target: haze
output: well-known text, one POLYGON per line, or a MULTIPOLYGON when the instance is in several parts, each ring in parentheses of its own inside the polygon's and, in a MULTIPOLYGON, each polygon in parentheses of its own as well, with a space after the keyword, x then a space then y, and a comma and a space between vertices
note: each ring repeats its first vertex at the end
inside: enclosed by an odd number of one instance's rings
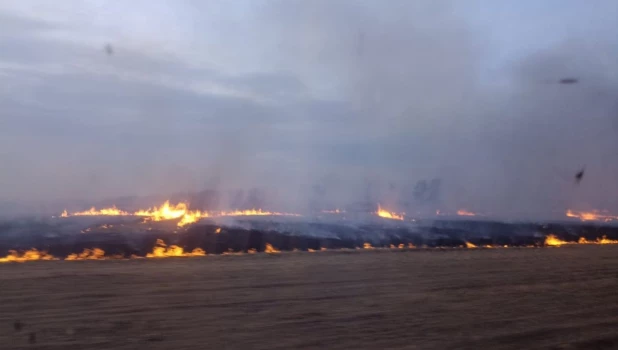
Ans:
POLYGON ((374 1, 256 1, 20 1, 0 2, 0 197, 5 213, 77 201, 93 202, 119 196, 141 196, 203 190, 262 189, 272 206, 297 209, 342 207, 357 202, 380 202, 394 210, 410 212, 465 209, 510 218, 563 216, 564 209, 618 211, 618 24, 617 1, 410 1, 406 0, 374 1), (440 185, 430 199, 417 195, 419 181, 440 185), (574 174, 585 165, 586 172, 581 184, 575 185, 574 174), (558 84, 563 78, 578 78, 578 84, 558 84))

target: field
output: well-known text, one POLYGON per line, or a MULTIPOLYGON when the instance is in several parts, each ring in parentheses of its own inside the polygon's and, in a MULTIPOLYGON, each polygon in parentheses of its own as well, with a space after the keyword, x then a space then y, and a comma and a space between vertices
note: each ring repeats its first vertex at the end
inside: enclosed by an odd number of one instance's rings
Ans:
POLYGON ((307 252, 234 256, 79 262, 57 261, 0 265, 0 347, 10 349, 291 349, 607 349, 618 348, 618 246, 570 246, 561 248, 461 249, 395 251, 307 252))

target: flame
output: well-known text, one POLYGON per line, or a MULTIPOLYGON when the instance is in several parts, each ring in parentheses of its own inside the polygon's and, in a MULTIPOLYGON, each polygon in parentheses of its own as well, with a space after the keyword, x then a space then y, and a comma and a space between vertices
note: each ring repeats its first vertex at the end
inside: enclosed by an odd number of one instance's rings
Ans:
POLYGON ((221 232, 221 228, 217 228, 215 231, 215 234, 219 234, 221 232))
MULTIPOLYGON (((73 216, 126 216, 131 214, 125 211, 119 209, 114 206, 110 208, 106 208, 98 210, 97 211, 95 207, 91 207, 88 211, 77 212, 70 214, 73 216)), ((66 209, 63 213, 64 214, 66 213, 66 209)), ((66 216, 62 215, 62 217, 68 217, 66 216)))
POLYGON ((572 243, 561 240, 556 236, 552 234, 549 234, 545 239, 545 240, 544 244, 547 246, 559 246, 567 244, 571 244, 572 243))
POLYGON ((365 242, 363 245, 363 249, 374 249, 374 247, 370 244, 372 243, 365 242))
POLYGON ((461 209, 457 211, 457 215, 460 216, 476 216, 477 214, 473 212, 468 211, 464 209, 461 209))
POLYGON ((104 258, 105 252, 104 250, 98 248, 95 248, 91 249, 84 249, 82 253, 78 254, 71 254, 67 256, 64 260, 70 261, 81 260, 100 260, 104 258))
POLYGON ((9 250, 9 254, 5 257, 0 258, 0 262, 24 262, 28 261, 49 260, 58 260, 56 258, 44 251, 39 251, 36 249, 30 249, 20 254, 20 253, 14 250, 9 250))
POLYGON ((309 247, 307 251, 311 253, 313 253, 317 251, 315 250, 310 248, 309 247))
POLYGON ((377 215, 384 218, 400 220, 404 220, 404 213, 400 214, 394 213, 395 212, 390 212, 381 208, 380 204, 378 204, 378 209, 376 212, 377 215))
POLYGON ((576 218, 580 219, 582 221, 603 221, 607 222, 615 220, 618 220, 618 216, 609 215, 601 214, 597 211, 587 212, 577 212, 569 209, 565 212, 567 217, 576 218))
POLYGON ((597 243, 600 244, 618 244, 618 240, 613 240, 609 239, 605 236, 600 237, 602 238, 597 238, 597 243))
POLYGON ((408 247, 409 249, 413 249, 417 247, 412 243, 408 243, 408 247))
POLYGON ((194 223, 205 217, 209 217, 208 213, 197 210, 189 212, 187 203, 181 202, 175 205, 170 205, 169 201, 166 201, 159 207, 150 208, 146 210, 139 210, 132 215, 147 217, 149 220, 156 221, 179 219, 181 220, 177 223, 177 226, 181 227, 191 223, 194 223))
POLYGON ((580 237, 578 241, 578 244, 618 244, 618 240, 616 240, 608 239, 605 235, 599 238, 598 238, 594 241, 589 241, 585 238, 584 237, 580 237))
POLYGON ((266 243, 264 252, 269 254, 273 254, 280 253, 280 251, 273 247, 270 243, 266 243))
POLYGON ((257 252, 258 251, 254 248, 251 248, 247 250, 247 253, 250 254, 256 254, 257 252))
POLYGON ((168 199, 159 207, 139 210, 133 213, 123 211, 115 207, 98 210, 93 207, 89 210, 70 214, 65 210, 62 212, 61 217, 77 216, 99 216, 103 215, 112 216, 135 216, 144 217, 146 221, 158 221, 179 219, 177 225, 181 227, 198 221, 202 218, 228 216, 300 216, 299 214, 276 212, 264 211, 261 209, 254 209, 227 211, 211 212, 204 212, 197 210, 190 211, 186 202, 180 202, 175 205, 171 205, 168 199))
POLYGON ((477 246, 472 243, 471 243, 467 241, 465 242, 466 248, 477 248, 477 246))
POLYGON ((176 245, 167 246, 162 239, 157 239, 155 246, 153 249, 152 253, 149 253, 145 256, 148 258, 154 258, 177 257, 184 257, 207 256, 204 250, 200 248, 196 248, 192 251, 188 253, 185 253, 183 248, 176 245))

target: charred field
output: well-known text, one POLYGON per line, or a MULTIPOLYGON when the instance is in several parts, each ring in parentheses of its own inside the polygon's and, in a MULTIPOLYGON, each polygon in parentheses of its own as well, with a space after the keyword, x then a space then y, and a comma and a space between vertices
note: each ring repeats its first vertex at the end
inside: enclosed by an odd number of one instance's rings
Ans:
POLYGON ((473 247, 487 248, 506 247, 545 247, 547 236, 551 235, 566 243, 575 243, 582 238, 590 242, 603 237, 618 244, 618 226, 604 223, 585 223, 569 221, 550 223, 519 222, 513 223, 475 219, 431 220, 408 222, 371 217, 360 220, 343 220, 337 217, 317 219, 270 217, 227 218, 222 220, 205 220, 183 227, 176 226, 178 219, 144 223, 142 219, 132 217, 90 216, 81 217, 11 220, 0 224, 0 258, 12 251, 25 251, 31 249, 48 252, 51 256, 60 258, 95 248, 101 249, 109 257, 143 257, 153 250, 158 240, 180 247, 185 251, 200 249, 206 254, 264 252, 267 244, 281 251, 299 251, 367 248, 458 248, 473 247))

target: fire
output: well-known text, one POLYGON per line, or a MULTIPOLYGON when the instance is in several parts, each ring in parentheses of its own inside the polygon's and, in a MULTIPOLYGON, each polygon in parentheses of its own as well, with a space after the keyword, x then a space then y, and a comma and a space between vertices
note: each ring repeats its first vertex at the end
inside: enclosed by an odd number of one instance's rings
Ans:
POLYGON ((605 235, 599 238, 598 238, 594 241, 589 241, 585 238, 584 237, 580 237, 578 241, 578 244, 618 244, 618 240, 616 240, 608 239, 605 235))
POLYGON ((100 260, 104 258, 105 252, 104 250, 98 248, 95 248, 91 249, 84 249, 82 253, 78 254, 71 254, 67 256, 64 260, 70 261, 81 260, 100 260))
POLYGON ((390 212, 381 208, 380 204, 378 204, 378 209, 376 212, 377 215, 384 218, 400 220, 404 220, 404 217, 405 213, 399 214, 392 212, 390 212))
POLYGON ((457 211, 457 215, 460 216, 476 216, 477 214, 473 212, 465 210, 466 209, 461 209, 457 211))
POLYGON ((177 257, 186 257, 207 256, 204 250, 200 248, 195 248, 192 252, 185 253, 183 248, 176 245, 167 246, 163 240, 157 239, 155 246, 153 249, 152 253, 149 253, 145 256, 148 258, 154 258, 177 257))
POLYGON ((465 242, 466 248, 477 248, 477 246, 472 243, 471 243, 467 241, 465 242))
POLYGON ((315 250, 310 248, 309 247, 307 251, 311 253, 313 253, 317 251, 315 250))
POLYGON ((587 212, 577 212, 569 209, 565 212, 567 217, 576 218, 580 219, 582 221, 601 221, 610 222, 608 221, 618 220, 618 216, 616 216, 601 214, 597 211, 587 212))
POLYGON ((132 215, 146 217, 153 221, 160 221, 164 220, 181 219, 176 225, 180 227, 196 222, 201 218, 208 217, 209 215, 198 210, 192 211, 188 210, 188 204, 181 202, 175 205, 170 205, 169 201, 165 201, 160 207, 156 207, 145 210, 139 210, 132 215))
POLYGON ((203 218, 213 217, 234 216, 301 216, 298 214, 277 212, 265 211, 261 209, 254 209, 227 211, 219 211, 209 212, 197 210, 192 211, 188 209, 188 204, 184 202, 180 202, 175 205, 171 205, 169 201, 165 201, 160 207, 139 210, 133 213, 123 211, 115 207, 98 210, 94 207, 86 211, 73 213, 69 214, 65 209, 60 216, 65 218, 71 216, 135 216, 144 217, 146 221, 158 221, 179 219, 177 225, 180 227, 196 222, 203 218))
POLYGON ((365 242, 363 245, 363 249, 374 249, 372 245, 370 244, 372 243, 365 242))
MULTIPOLYGON (((77 212, 70 214, 73 216, 126 216, 131 214, 125 211, 119 209, 114 206, 110 208, 106 208, 98 210, 97 211, 95 207, 91 207, 88 211, 77 212)), ((62 217, 67 217, 68 215, 65 210, 63 213, 62 217), (65 213, 67 216, 64 216, 65 213)))
POLYGON ((20 253, 14 250, 10 250, 8 256, 0 258, 0 262, 21 262, 43 260, 58 260, 56 258, 44 251, 40 251, 36 249, 30 249, 20 254, 20 253))
POLYGON ((266 243, 264 252, 269 254, 273 254, 280 253, 280 250, 278 250, 271 245, 270 243, 266 243))
POLYGON ((547 236, 544 243, 547 246, 559 246, 567 244, 571 244, 572 243, 561 240, 556 236, 552 234, 551 234, 547 236))
POLYGON ((618 240, 612 240, 607 238, 606 236, 603 236, 599 239, 598 237, 597 242, 599 244, 618 244, 618 240))
POLYGON ((215 234, 219 234, 221 232, 221 228, 217 228, 215 231, 215 234))

